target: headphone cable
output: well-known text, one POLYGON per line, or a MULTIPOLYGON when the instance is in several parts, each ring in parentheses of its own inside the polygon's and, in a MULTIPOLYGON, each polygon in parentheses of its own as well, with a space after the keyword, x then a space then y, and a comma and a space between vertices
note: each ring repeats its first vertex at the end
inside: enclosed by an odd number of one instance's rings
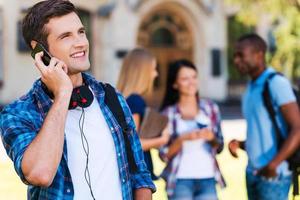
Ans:
POLYGON ((81 135, 81 139, 83 148, 86 155, 86 165, 84 174, 85 180, 90 190, 91 195, 93 199, 94 200, 96 200, 93 193, 92 188, 91 180, 90 178, 90 174, 88 166, 89 162, 89 146, 88 141, 85 134, 83 128, 84 130, 85 113, 85 111, 83 107, 82 108, 82 112, 79 121, 79 127, 81 135))

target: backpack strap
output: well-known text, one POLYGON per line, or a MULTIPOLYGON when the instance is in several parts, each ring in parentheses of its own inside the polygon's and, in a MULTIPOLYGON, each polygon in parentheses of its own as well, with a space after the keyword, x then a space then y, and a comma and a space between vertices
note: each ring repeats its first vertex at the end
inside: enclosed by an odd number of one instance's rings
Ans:
POLYGON ((276 75, 282 75, 279 73, 276 72, 269 74, 265 82, 262 94, 263 96, 263 101, 266 108, 273 124, 275 129, 276 137, 278 144, 277 143, 278 149, 279 149, 282 144, 284 139, 282 135, 278 124, 276 120, 276 112, 274 108, 272 103, 272 99, 270 89, 270 80, 276 75))
POLYGON ((128 135, 130 130, 126 122, 125 115, 122 108, 117 96, 117 94, 114 88, 109 84, 100 83, 103 88, 104 88, 105 94, 105 103, 113 114, 120 126, 121 126, 125 145, 125 149, 128 161, 130 174, 131 173, 136 173, 137 171, 137 166, 134 158, 133 153, 128 135))
MULTIPOLYGON (((276 75, 281 75, 282 77, 282 74, 277 72, 273 72, 275 73, 272 73, 268 76, 266 81, 264 85, 263 92, 263 98, 264 104, 268 112, 272 122, 275 128, 276 137, 278 144, 277 143, 278 149, 282 146, 284 139, 282 135, 275 117, 276 117, 276 113, 272 103, 271 95, 269 87, 270 83, 270 80, 276 75)), ((293 195, 294 197, 298 195, 299 195, 299 182, 298 177, 300 174, 300 168, 296 167, 294 169, 292 165, 292 173, 293 191, 293 195)))

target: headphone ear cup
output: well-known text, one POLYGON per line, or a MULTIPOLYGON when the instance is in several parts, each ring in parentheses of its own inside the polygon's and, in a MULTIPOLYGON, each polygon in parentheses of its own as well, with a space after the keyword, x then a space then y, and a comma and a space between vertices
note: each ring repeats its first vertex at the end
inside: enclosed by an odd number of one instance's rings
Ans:
POLYGON ((85 108, 91 105, 93 101, 94 97, 92 92, 91 91, 88 86, 84 85, 79 88, 80 91, 78 95, 77 94, 78 100, 78 105, 81 107, 85 108))
POLYGON ((73 89, 69 105, 69 109, 74 109, 78 106, 84 108, 85 108, 91 105, 93 101, 94 97, 94 96, 92 92, 89 88, 88 86, 84 85, 73 89))
POLYGON ((69 110, 74 109, 78 106, 78 102, 77 98, 78 100, 76 92, 73 90, 72 93, 70 100, 69 106, 69 110))

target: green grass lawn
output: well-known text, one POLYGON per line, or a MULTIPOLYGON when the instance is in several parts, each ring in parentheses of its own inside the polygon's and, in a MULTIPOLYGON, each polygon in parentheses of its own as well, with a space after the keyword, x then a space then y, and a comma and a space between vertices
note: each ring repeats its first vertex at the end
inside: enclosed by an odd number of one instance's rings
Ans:
POLYGON ((26 193, 26 185, 23 184, 17 175, 13 167, 13 166, 12 162, 0 162, 0 199, 3 200, 25 200, 27 196, 26 193))
MULTIPOLYGON (((236 159, 232 158, 226 148, 217 158, 219 160, 220 166, 228 186, 224 189, 218 189, 218 195, 220 200, 246 200, 245 179, 244 171, 245 169, 247 159, 244 152, 239 152, 240 158, 236 159)), ((0 162, 0 200, 26 200, 26 187, 20 180, 13 169, 12 162, 0 162)), ((160 180, 155 182, 158 190, 154 195, 154 200, 167 200, 166 195, 164 191, 165 186, 164 181, 160 180)), ((164 165, 160 160, 157 155, 157 151, 152 151, 154 161, 155 165, 155 171, 160 172, 164 165)), ((295 199, 300 200, 300 197, 295 199)))

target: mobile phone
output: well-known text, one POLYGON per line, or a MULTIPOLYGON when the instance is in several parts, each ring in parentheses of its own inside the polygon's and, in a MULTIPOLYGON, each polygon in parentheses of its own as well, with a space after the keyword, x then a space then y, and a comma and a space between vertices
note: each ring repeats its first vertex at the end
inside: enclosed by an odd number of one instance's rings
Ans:
POLYGON ((204 124, 197 122, 197 125, 199 129, 205 128, 209 126, 206 124, 204 124))
POLYGON ((38 53, 42 51, 43 53, 42 59, 43 63, 47 66, 49 65, 51 59, 51 55, 50 54, 42 44, 38 42, 33 50, 32 49, 31 55, 33 58, 34 60, 35 58, 36 53, 38 53))

